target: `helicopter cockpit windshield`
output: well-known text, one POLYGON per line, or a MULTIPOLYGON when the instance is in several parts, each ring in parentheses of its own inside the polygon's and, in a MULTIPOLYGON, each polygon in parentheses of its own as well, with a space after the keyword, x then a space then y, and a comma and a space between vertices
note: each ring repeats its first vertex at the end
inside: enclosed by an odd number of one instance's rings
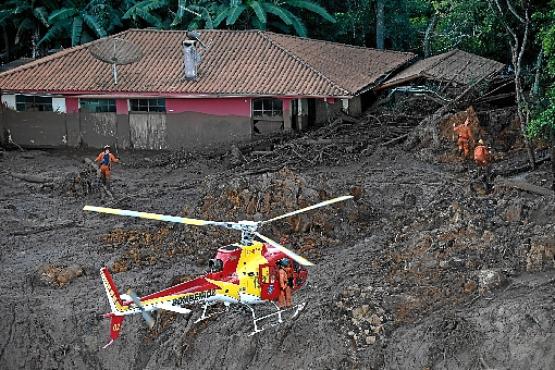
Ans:
POLYGON ((213 273, 215 272, 219 272, 223 270, 223 261, 220 259, 210 259, 209 262, 209 271, 213 273))

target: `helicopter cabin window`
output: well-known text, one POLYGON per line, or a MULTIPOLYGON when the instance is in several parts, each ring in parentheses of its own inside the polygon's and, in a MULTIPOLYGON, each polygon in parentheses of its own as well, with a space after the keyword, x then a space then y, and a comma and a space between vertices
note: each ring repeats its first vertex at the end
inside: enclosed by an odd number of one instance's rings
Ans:
POLYGON ((52 98, 50 97, 33 96, 21 95, 16 95, 16 111, 53 111, 52 104, 52 98))
POLYGON ((219 272, 223 270, 223 261, 220 259, 210 259, 209 262, 209 268, 210 272, 219 272))
POLYGON ((116 112, 116 106, 115 99, 80 99, 80 107, 82 111, 93 113, 116 112))
POLYGON ((164 98, 155 98, 151 99, 129 99, 130 107, 131 112, 166 112, 166 106, 164 98))

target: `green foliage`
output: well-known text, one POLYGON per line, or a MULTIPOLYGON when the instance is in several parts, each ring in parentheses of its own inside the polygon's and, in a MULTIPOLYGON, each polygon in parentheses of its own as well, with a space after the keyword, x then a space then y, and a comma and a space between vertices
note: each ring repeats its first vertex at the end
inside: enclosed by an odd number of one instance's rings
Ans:
POLYGON ((550 87, 547 90, 546 96, 537 103, 537 107, 533 118, 529 124, 527 134, 531 138, 543 136, 547 136, 550 129, 555 131, 555 0, 551 0, 548 8, 534 15, 533 19, 541 25, 538 35, 538 40, 543 48, 546 61, 546 73, 543 78, 550 87))
POLYGON ((552 88, 549 92, 545 103, 545 108, 538 112, 535 116, 529 123, 527 127, 527 135, 531 138, 545 136, 549 136, 549 130, 555 130, 555 88, 552 88))

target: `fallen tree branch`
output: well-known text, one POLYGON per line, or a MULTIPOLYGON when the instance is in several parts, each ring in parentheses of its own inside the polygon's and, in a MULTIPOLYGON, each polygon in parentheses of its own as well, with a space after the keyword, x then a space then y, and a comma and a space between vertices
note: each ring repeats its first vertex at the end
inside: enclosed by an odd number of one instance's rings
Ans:
POLYGON ((529 183, 524 181, 507 179, 508 178, 497 177, 494 184, 496 187, 503 186, 508 187, 512 187, 521 190, 549 197, 555 194, 549 189, 529 183))
POLYGON ((23 236, 35 234, 43 232, 55 230, 67 227, 71 227, 75 225, 76 223, 77 222, 70 220, 66 220, 68 221, 63 221, 55 224, 45 225, 41 225, 36 227, 31 230, 20 231, 16 231, 9 234, 11 236, 23 236))
POLYGON ((20 173, 12 172, 7 172, 9 175, 20 180, 27 182, 41 184, 50 184, 60 180, 58 179, 60 178, 50 178, 36 175, 20 173))
POLYGON ((409 136, 409 134, 406 134, 399 136, 383 143, 382 142, 381 146, 387 146, 401 141, 405 139, 409 136))

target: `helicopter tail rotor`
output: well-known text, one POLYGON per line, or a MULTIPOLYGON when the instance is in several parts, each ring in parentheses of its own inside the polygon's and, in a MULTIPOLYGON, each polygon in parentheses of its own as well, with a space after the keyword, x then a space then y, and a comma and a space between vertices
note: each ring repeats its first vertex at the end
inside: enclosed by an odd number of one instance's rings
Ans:
POLYGON ((136 293, 132 290, 130 288, 127 293, 130 296, 134 303, 139 309, 143 318, 150 329, 152 329, 155 323, 155 321, 149 313, 145 309, 136 293))
POLYGON ((314 266, 314 264, 303 257, 286 248, 273 240, 257 232, 253 233, 259 238, 264 241, 276 248, 289 257, 298 263, 304 266, 314 266))

